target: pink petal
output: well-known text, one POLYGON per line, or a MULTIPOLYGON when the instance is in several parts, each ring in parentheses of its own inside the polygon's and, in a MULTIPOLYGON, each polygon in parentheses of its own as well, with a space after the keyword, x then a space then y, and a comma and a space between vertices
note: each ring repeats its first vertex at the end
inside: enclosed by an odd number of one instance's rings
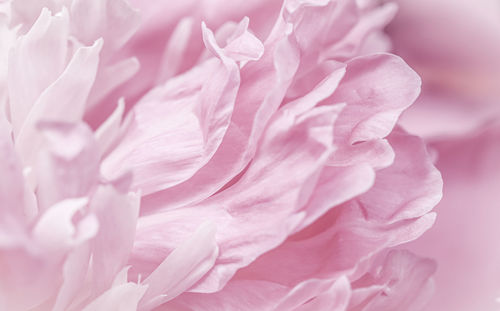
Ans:
POLYGON ((33 166, 37 154, 36 150, 40 147, 42 137, 38 132, 35 125, 42 120, 73 122, 80 120, 83 116, 85 110, 86 100, 94 81, 99 59, 99 54, 102 45, 102 41, 97 41, 93 46, 79 48, 64 71, 40 96, 35 103, 28 115, 16 139, 16 147, 22 156, 25 165, 29 166, 33 166))
POLYGON ((75 248, 67 257, 64 263, 63 270, 63 283, 60 288, 52 311, 62 311, 67 310, 70 305, 72 304, 73 300, 80 292, 86 276, 91 254, 89 243, 85 243, 75 248))
POLYGON ((136 311, 140 300, 147 288, 148 287, 132 283, 124 283, 113 287, 100 296, 82 309, 82 311, 99 311, 103 310, 116 311, 136 311))
POLYGON ((335 128, 336 132, 335 141, 340 147, 332 158, 331 164, 345 164, 358 161, 358 157, 362 157, 366 154, 366 161, 371 161, 377 167, 389 165, 392 161, 392 152, 383 139, 390 133, 402 111, 414 102, 419 93, 420 79, 400 58, 387 54, 375 55, 357 58, 348 62, 346 75, 330 100, 335 102, 348 104, 340 116, 335 128), (375 160, 369 158, 374 154, 378 155, 375 160))
POLYGON ((137 29, 140 21, 139 12, 132 8, 126 0, 74 0, 71 5, 71 30, 75 35, 83 44, 90 45, 101 37, 104 41, 103 54, 103 58, 106 59, 113 53, 125 44, 137 29))
POLYGON ((11 114, 14 133, 17 135, 21 129, 32 107, 39 97, 58 77, 64 69, 66 64, 67 50, 67 43, 69 32, 69 23, 67 11, 63 11, 59 16, 52 16, 51 12, 47 9, 43 9, 39 17, 36 22, 27 34, 19 38, 15 46, 10 52, 8 82, 11 114))
POLYGON ((142 282, 149 286, 141 301, 140 308, 144 310, 149 310, 173 299, 192 286, 212 267, 218 254, 218 248, 215 242, 215 232, 216 228, 213 224, 203 223, 200 227, 189 240, 185 241, 181 246, 177 248, 142 282))
POLYGON ((108 153, 112 147, 116 145, 118 137, 121 131, 121 125, 125 107, 125 104, 123 100, 120 100, 116 108, 113 112, 101 125, 95 132, 94 135, 99 147, 101 155, 104 155, 108 153))
POLYGON ((92 215, 86 216, 89 218, 83 218, 78 225, 74 224, 72 218, 82 209, 88 204, 88 199, 70 199, 62 201, 48 209, 40 218, 33 229, 33 237, 41 249, 50 256, 60 256, 70 249, 74 246, 94 236, 97 232, 98 228, 97 219, 92 215))
POLYGON ((109 288, 118 272, 126 265, 134 242, 136 224, 139 210, 139 197, 118 192, 112 185, 106 185, 98 188, 93 195, 90 204, 90 209, 96 216, 100 224, 99 230, 92 242, 92 290, 93 294, 100 294, 109 288))
POLYGON ((0 170, 4 176, 0 180, 0 212, 2 216, 0 220, 0 245, 9 243, 8 240, 17 234, 22 234, 22 230, 27 223, 28 218, 25 212, 25 184, 22 170, 22 166, 16 153, 14 148, 14 144, 12 139, 10 126, 7 121, 0 116, 0 157, 2 160, 0 163, 0 170), (3 239, 4 235, 6 240, 3 239))
POLYGON ((234 310, 249 311, 254 310, 271 311, 284 311, 293 310, 297 311, 316 310, 327 310, 340 311, 345 309, 349 301, 350 291, 349 281, 345 277, 337 280, 322 280, 314 279, 305 281, 292 288, 287 287, 277 283, 265 282, 258 280, 233 280, 228 283, 222 291, 212 294, 197 294, 187 293, 165 306, 170 307, 197 311, 205 310, 209 311, 214 310, 234 310))
MULTIPOLYGON (((108 175, 122 171, 122 161, 129 163, 135 176, 134 187, 142 190, 145 195, 174 186, 186 180, 209 161, 221 143, 229 125, 240 80, 237 64, 218 47, 211 32, 203 25, 204 36, 207 46, 220 60, 211 59, 184 75, 171 80, 164 85, 150 92, 134 108, 130 127, 128 128, 124 138, 125 144, 118 146, 105 161, 103 165, 103 172, 108 175), (160 170, 169 174, 157 174, 160 170), (179 89, 186 90, 179 94, 179 89), (169 148, 163 148, 166 144, 169 148)), ((238 48, 245 49, 250 45, 260 44, 244 27, 234 40, 251 40, 238 48)))
POLYGON ((277 34, 269 37, 264 46, 264 53, 260 60, 255 62, 250 62, 241 69, 241 85, 238 94, 229 126, 220 146, 209 162, 188 180, 183 183, 148 197, 143 202, 144 206, 167 208, 197 202, 216 192, 226 184, 246 166, 255 152, 257 142, 273 112, 278 108, 298 64, 298 52, 289 41, 284 29, 277 34))
MULTIPOLYGON (((201 284, 197 285, 196 291, 210 292, 222 287, 238 268, 247 265, 259 255, 278 245, 303 217, 298 208, 306 202, 310 193, 304 189, 304 183, 309 182, 314 183, 331 151, 332 130, 333 122, 341 107, 321 107, 296 115, 284 107, 267 129, 255 158, 244 175, 235 185, 197 206, 192 208, 184 208, 178 212, 165 212, 140 219, 136 248, 133 255, 133 262, 138 267, 152 265, 160 259, 149 249, 153 245, 158 249, 158 244, 152 244, 147 241, 147 236, 153 232, 159 236, 164 235, 170 239, 183 233, 180 228, 191 225, 193 215, 204 215, 218 224, 217 240, 220 248, 220 254, 215 266, 201 284), (289 176, 285 179, 275 176, 289 176)), ((164 244, 163 252, 168 252, 168 247, 164 244)))
POLYGON ((371 271, 358 280, 353 283, 353 293, 348 311, 394 311, 399 310, 420 311, 425 309, 433 292, 434 287, 431 277, 436 270, 436 264, 433 260, 420 258, 407 251, 398 250, 394 250, 388 253, 381 267, 374 266, 371 271), (366 289, 372 289, 369 295, 366 295, 366 289))
POLYGON ((79 197, 86 197, 90 192, 98 180, 100 154, 92 133, 88 127, 84 124, 77 124, 53 122, 41 123, 39 127, 42 133, 36 135, 44 135, 46 139, 46 147, 41 149, 37 168, 38 188, 37 192, 39 201, 40 209, 44 210, 50 206, 64 199, 79 197))
POLYGON ((390 167, 378 171, 375 183, 371 190, 360 198, 360 203, 369 207, 366 211, 366 217, 373 219, 382 219, 391 221, 419 217, 429 212, 441 200, 443 183, 440 172, 434 167, 423 143, 418 137, 409 135, 400 130, 395 130, 388 139, 396 154, 394 162, 390 167))
MULTIPOLYGON (((331 45, 321 52, 321 58, 325 59, 332 58, 343 60, 348 60, 357 56, 366 55, 378 52, 386 52, 383 50, 381 51, 377 49, 378 45, 374 48, 367 45, 370 43, 367 39, 370 35, 374 35, 382 31, 387 24, 392 20, 396 13, 398 7, 393 3, 385 3, 384 5, 379 7, 369 8, 361 14, 358 21, 343 38, 331 45)), ((377 41, 375 44, 379 44, 377 41)))

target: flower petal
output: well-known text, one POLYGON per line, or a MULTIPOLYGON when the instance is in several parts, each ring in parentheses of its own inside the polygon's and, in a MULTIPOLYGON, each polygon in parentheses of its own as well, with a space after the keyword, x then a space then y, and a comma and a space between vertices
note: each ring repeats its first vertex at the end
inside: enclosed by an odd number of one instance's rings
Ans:
POLYGON ((90 204, 91 211, 94 212, 100 224, 99 230, 92 242, 92 268, 91 272, 92 280, 92 294, 100 294, 110 287, 116 274, 123 269, 127 262, 132 249, 135 235, 136 224, 139 211, 139 196, 130 194, 129 195, 118 192, 112 185, 105 185, 99 187, 93 195, 90 204))
POLYGON ((204 222, 189 240, 185 241, 181 246, 177 248, 144 280, 143 284, 147 284, 148 288, 140 303, 140 308, 144 310, 150 310, 174 298, 194 285, 213 265, 218 254, 218 247, 215 241, 215 237, 216 227, 212 224, 204 222))
POLYGON ((399 57, 387 54, 374 55, 356 58, 348 62, 346 75, 330 100, 334 102, 348 104, 340 116, 335 128, 336 132, 335 141, 340 147, 333 156, 330 163, 342 165, 359 160, 366 153, 365 161, 372 161, 376 167, 386 166, 392 163, 393 158, 391 149, 383 140, 392 130, 401 112, 414 102, 419 93, 420 87, 420 78, 399 57), (375 154, 379 154, 375 160, 369 159, 375 154))
POLYGON ((43 9, 34 25, 26 35, 20 37, 10 53, 8 81, 10 109, 14 133, 17 135, 21 129, 32 107, 39 97, 58 77, 64 69, 66 64, 67 52, 67 43, 69 32, 69 22, 67 10, 61 14, 53 16, 48 9, 43 9))
POLYGON ((94 82, 95 77, 99 60, 99 53, 103 42, 99 40, 93 46, 79 48, 68 65, 65 70, 40 96, 36 101, 25 121, 16 139, 16 147, 22 157, 25 165, 29 166, 33 165, 37 155, 37 150, 40 146, 42 138, 35 127, 38 122, 43 120, 73 122, 79 121, 83 116, 85 110, 87 97, 94 82))
POLYGON ((39 125, 41 132, 36 135, 44 135, 46 144, 40 152, 36 174, 38 179, 38 188, 37 192, 39 201, 40 209, 45 210, 50 206, 64 199, 78 197, 85 197, 89 195, 92 188, 98 180, 100 154, 91 131, 85 124, 78 124, 55 122, 44 122, 39 125))

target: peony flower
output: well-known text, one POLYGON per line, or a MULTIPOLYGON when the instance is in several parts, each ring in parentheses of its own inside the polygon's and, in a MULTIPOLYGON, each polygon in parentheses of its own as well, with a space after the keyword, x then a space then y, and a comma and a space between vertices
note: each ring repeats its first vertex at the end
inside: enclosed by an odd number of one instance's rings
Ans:
POLYGON ((432 293, 434 262, 403 251, 389 249, 416 239, 433 225, 435 216, 431 211, 441 198, 442 181, 421 140, 396 125, 400 114, 414 102, 420 91, 420 78, 401 58, 387 53, 387 38, 381 31, 396 13, 394 4, 379 6, 371 1, 340 0, 267 2, 255 1, 230 6, 216 1, 140 4, 138 11, 123 0, 60 0, 32 3, 21 0, 1 3, 1 79, 0 150, 2 157, 0 244, 0 306, 10 310, 422 310, 432 293), (140 11, 148 18, 139 25, 140 11), (156 14, 168 11, 166 19, 156 14))
POLYGON ((500 258, 499 248, 495 246, 497 237, 500 233, 494 220, 498 218, 498 168, 499 100, 500 63, 498 57, 500 50, 500 42, 498 36, 500 29, 499 3, 495 1, 440 1, 398 1, 401 10, 387 29, 394 46, 394 51, 403 57, 423 77, 423 92, 416 104, 402 116, 402 124, 411 131, 423 136, 436 155, 438 168, 443 174, 445 195, 436 210, 439 216, 434 227, 420 239, 408 247, 417 253, 433 258, 439 263, 435 277, 437 294, 432 298, 428 311, 453 310, 461 311, 478 310, 490 311, 498 310, 500 258))

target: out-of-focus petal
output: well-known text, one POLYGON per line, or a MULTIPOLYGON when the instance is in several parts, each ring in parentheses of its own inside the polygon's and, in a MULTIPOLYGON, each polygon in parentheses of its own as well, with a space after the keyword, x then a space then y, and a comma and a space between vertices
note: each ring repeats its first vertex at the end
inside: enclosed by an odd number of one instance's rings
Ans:
MULTIPOLYGON (((69 32, 69 23, 67 10, 61 14, 53 16, 51 12, 47 9, 43 9, 39 17, 36 22, 27 34, 19 38, 15 46, 10 52, 8 75, 9 100, 13 131, 17 135, 21 129, 31 109, 39 97, 59 76, 65 67, 68 47, 67 43, 69 32)), ((57 99, 64 100, 64 96, 57 99)))
POLYGON ((120 100, 116 108, 106 121, 102 123, 100 127, 95 131, 94 135, 100 149, 101 155, 107 154, 111 147, 117 144, 117 140, 121 131, 121 125, 125 108, 125 104, 123 100, 120 100))
POLYGON ((41 132, 37 134, 45 136, 46 146, 40 152, 37 169, 38 187, 37 193, 39 200, 40 209, 44 210, 50 206, 64 199, 79 197, 86 197, 90 192, 98 180, 100 153, 91 131, 85 124, 78 124, 55 122, 45 122, 40 124, 39 128, 41 132))
POLYGON ((0 179, 0 212, 2 216, 0 219, 0 245, 6 243, 9 235, 12 237, 18 234, 22 233, 22 228, 26 223, 27 218, 25 212, 25 184, 22 169, 22 165, 15 151, 10 124, 0 115, 0 159, 0 170, 3 175, 0 179))
POLYGON ((132 8, 126 0, 73 0, 71 7, 71 22, 72 32, 83 44, 90 45, 100 38, 104 39, 103 58, 107 59, 113 53, 125 44, 137 29, 139 25, 140 19, 139 12, 132 8))
MULTIPOLYGON (((118 278, 122 278, 119 274, 116 281, 119 281, 111 288, 82 309, 82 311, 99 311, 103 310, 116 311, 136 311, 140 300, 147 289, 147 286, 129 282, 124 282, 118 278)), ((125 275, 127 271, 125 268, 125 275)))
POLYGON ((121 193, 111 185, 105 185, 99 187, 93 195, 90 204, 90 208, 95 214, 100 224, 98 233, 92 242, 92 289, 93 294, 100 294, 110 287, 115 277, 125 266, 133 246, 136 224, 139 211, 139 199, 136 195, 121 193))
POLYGON ((102 40, 97 40, 92 47, 85 47, 79 48, 64 71, 40 96, 35 102, 25 119, 21 129, 16 138, 16 147, 23 159, 24 164, 28 166, 33 165, 37 155, 37 149, 40 148, 42 138, 36 127, 38 122, 44 120, 70 122, 77 122, 83 117, 85 109, 85 104, 90 90, 93 85, 99 61, 99 54, 102 44, 102 40))
POLYGON ((500 270, 500 248, 496 246, 495 237, 500 236, 498 221, 500 214, 500 181, 498 177, 500 150, 498 142, 500 138, 500 127, 498 123, 484 129, 479 133, 471 134, 465 137, 436 142, 431 145, 438 153, 437 166, 443 175, 444 183, 444 194, 443 199, 436 209, 438 216, 435 225, 419 239, 406 246, 415 253, 435 259, 439 265, 435 277, 436 291, 427 310, 433 311, 450 310, 464 311, 475 310, 493 311, 498 309, 497 299, 500 295, 500 277, 496 277, 500 270))
POLYGON ((500 82, 500 42, 497 35, 500 31, 500 4, 495 0, 479 0, 474 2, 459 0, 420 1, 396 0, 400 9, 394 20, 386 30, 393 43, 393 51, 404 58, 423 78, 423 96, 418 100, 418 104, 410 108, 402 117, 402 123, 409 131, 429 139, 440 139, 457 137, 478 130, 486 123, 500 115, 498 100, 500 93, 498 86, 500 82))
POLYGON ((94 236, 97 232, 98 228, 97 219, 91 214, 82 219, 76 226, 72 219, 76 214, 88 204, 88 200, 83 197, 78 199, 70 199, 64 200, 50 207, 41 217, 37 222, 33 230, 33 237, 39 246, 47 256, 60 256, 70 249, 74 246, 94 236))

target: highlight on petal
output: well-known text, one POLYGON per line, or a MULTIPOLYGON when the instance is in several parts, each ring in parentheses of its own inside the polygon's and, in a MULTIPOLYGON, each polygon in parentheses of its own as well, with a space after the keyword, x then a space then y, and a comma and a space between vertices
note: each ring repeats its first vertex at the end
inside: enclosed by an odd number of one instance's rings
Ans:
MULTIPOLYGON (((145 195, 174 186, 186 180, 210 160, 220 145, 229 126, 237 93, 240 86, 240 75, 236 60, 227 55, 216 43, 212 33, 203 25, 203 31, 207 48, 221 59, 211 59, 193 70, 170 81, 146 94, 135 107, 128 121, 124 141, 127 143, 116 147, 103 164, 103 173, 108 176, 122 170, 123 161, 135 174, 134 187, 141 190, 145 195), (152 176, 151 172, 160 170, 169 174, 152 176), (150 153, 151 147, 158 151, 150 153), (148 119, 147 127, 142 123, 148 119), (169 148, 161 148, 167 144, 169 148), (179 89, 185 90, 179 94, 179 89)), ((236 40, 248 40, 249 35, 245 28, 236 35, 236 40)), ((233 48, 235 54, 238 49, 244 50, 248 45, 233 48)), ((248 43, 251 45, 260 44, 259 40, 248 43)), ((243 22, 242 27, 248 26, 243 22)))
POLYGON ((54 82, 65 68, 68 48, 67 43, 69 32, 69 23, 68 12, 64 11, 59 15, 53 15, 48 9, 44 8, 41 12, 36 22, 28 33, 18 38, 16 44, 9 53, 8 78, 9 105, 14 133, 17 135, 21 129, 34 104, 47 87, 54 82))
POLYGON ((72 221, 76 213, 84 208, 88 203, 87 199, 82 198, 80 199, 70 199, 62 201, 51 207, 45 212, 37 223, 33 230, 34 237, 44 250, 44 252, 56 254, 66 251, 73 246, 92 237, 97 233, 97 221, 95 216, 88 216, 91 218, 83 219, 80 223, 78 228, 72 221))
POLYGON ((219 252, 215 239, 215 234, 216 228, 213 224, 203 223, 193 236, 176 249, 144 280, 143 284, 149 285, 143 297, 140 305, 143 310, 150 310, 174 298, 190 288, 212 267, 219 252))
POLYGON ((99 230, 96 235, 91 244, 93 249, 91 274, 92 282, 92 290, 94 294, 100 294, 110 287, 115 277, 122 268, 126 266, 127 261, 133 246, 136 224, 139 211, 139 202, 135 195, 129 195, 121 193, 111 185, 105 185, 98 188, 92 197, 89 208, 94 213, 100 224, 99 230))
POLYGON ((356 58, 348 62, 346 74, 330 101, 348 104, 336 124, 336 141, 340 146, 332 159, 331 164, 337 164, 351 163, 363 156, 368 161, 372 162, 375 167, 389 166, 393 160, 393 154, 391 148, 384 139, 393 129, 401 112, 413 103, 419 93, 420 87, 420 78, 401 59, 395 56, 386 54, 380 54, 356 58))
POLYGON ((385 53, 390 45, 383 29, 395 14, 395 5, 368 0, 236 0, 176 1, 78 0, 11 0, 0 4, 0 173, 0 307, 15 310, 89 311, 94 310, 265 310, 333 310, 338 311, 421 310, 432 292, 433 262, 394 248, 417 238, 434 224, 433 208, 441 198, 442 181, 422 140, 403 131, 398 125, 400 114, 414 102, 420 90, 420 79, 399 57, 385 53))
POLYGON ((99 55, 102 45, 102 40, 97 40, 92 47, 85 47, 79 48, 68 65, 65 70, 38 98, 29 112, 16 138, 16 147, 22 156, 25 165, 32 166, 37 154, 36 149, 40 147, 41 141, 41 137, 36 128, 37 123, 44 120, 74 122, 80 120, 83 116, 85 109, 85 105, 90 89, 93 85, 99 60, 99 55))
POLYGON ((126 43, 137 29, 140 21, 139 13, 131 7, 129 3, 125 0, 73 0, 71 6, 71 21, 72 33, 84 44, 89 45, 100 38, 103 38, 105 43, 103 52, 105 58, 108 58, 110 53, 114 52, 126 43))
POLYGON ((240 87, 235 102, 230 122, 221 144, 211 159, 188 180, 178 185, 146 197, 143 203, 146 208, 163 209, 184 205, 197 202, 215 193, 246 167, 254 154, 260 137, 267 123, 273 114, 278 108, 292 79, 298 65, 299 57, 297 48, 289 41, 289 37, 283 28, 279 34, 271 34, 264 43, 264 53, 258 62, 250 62, 241 69, 240 77, 240 87))
MULTIPOLYGON (((285 108, 272 122, 266 133, 254 160, 241 179, 235 185, 192 208, 184 208, 182 214, 176 215, 175 211, 152 215, 139 220, 137 245, 132 258, 137 267, 153 266, 158 259, 149 249, 150 244, 142 239, 143 233, 152 232, 159 234, 182 234, 177 227, 197 213, 203 213, 209 219, 219 222, 224 221, 223 226, 218 230, 217 239, 220 251, 216 265, 205 279, 203 284, 198 284, 196 291, 209 292, 219 289, 227 282, 237 269, 248 264, 258 256, 281 243, 303 217, 299 210, 311 193, 305 189, 304 182, 315 183, 323 165, 331 152, 331 146, 333 122, 342 107, 319 107, 296 116, 285 108), (215 211, 220 207, 224 210, 226 217, 215 211), (289 179, 278 178, 287 172, 289 179), (265 216, 272 211, 273 218, 265 216)), ((171 246, 164 245, 165 251, 171 246)))

